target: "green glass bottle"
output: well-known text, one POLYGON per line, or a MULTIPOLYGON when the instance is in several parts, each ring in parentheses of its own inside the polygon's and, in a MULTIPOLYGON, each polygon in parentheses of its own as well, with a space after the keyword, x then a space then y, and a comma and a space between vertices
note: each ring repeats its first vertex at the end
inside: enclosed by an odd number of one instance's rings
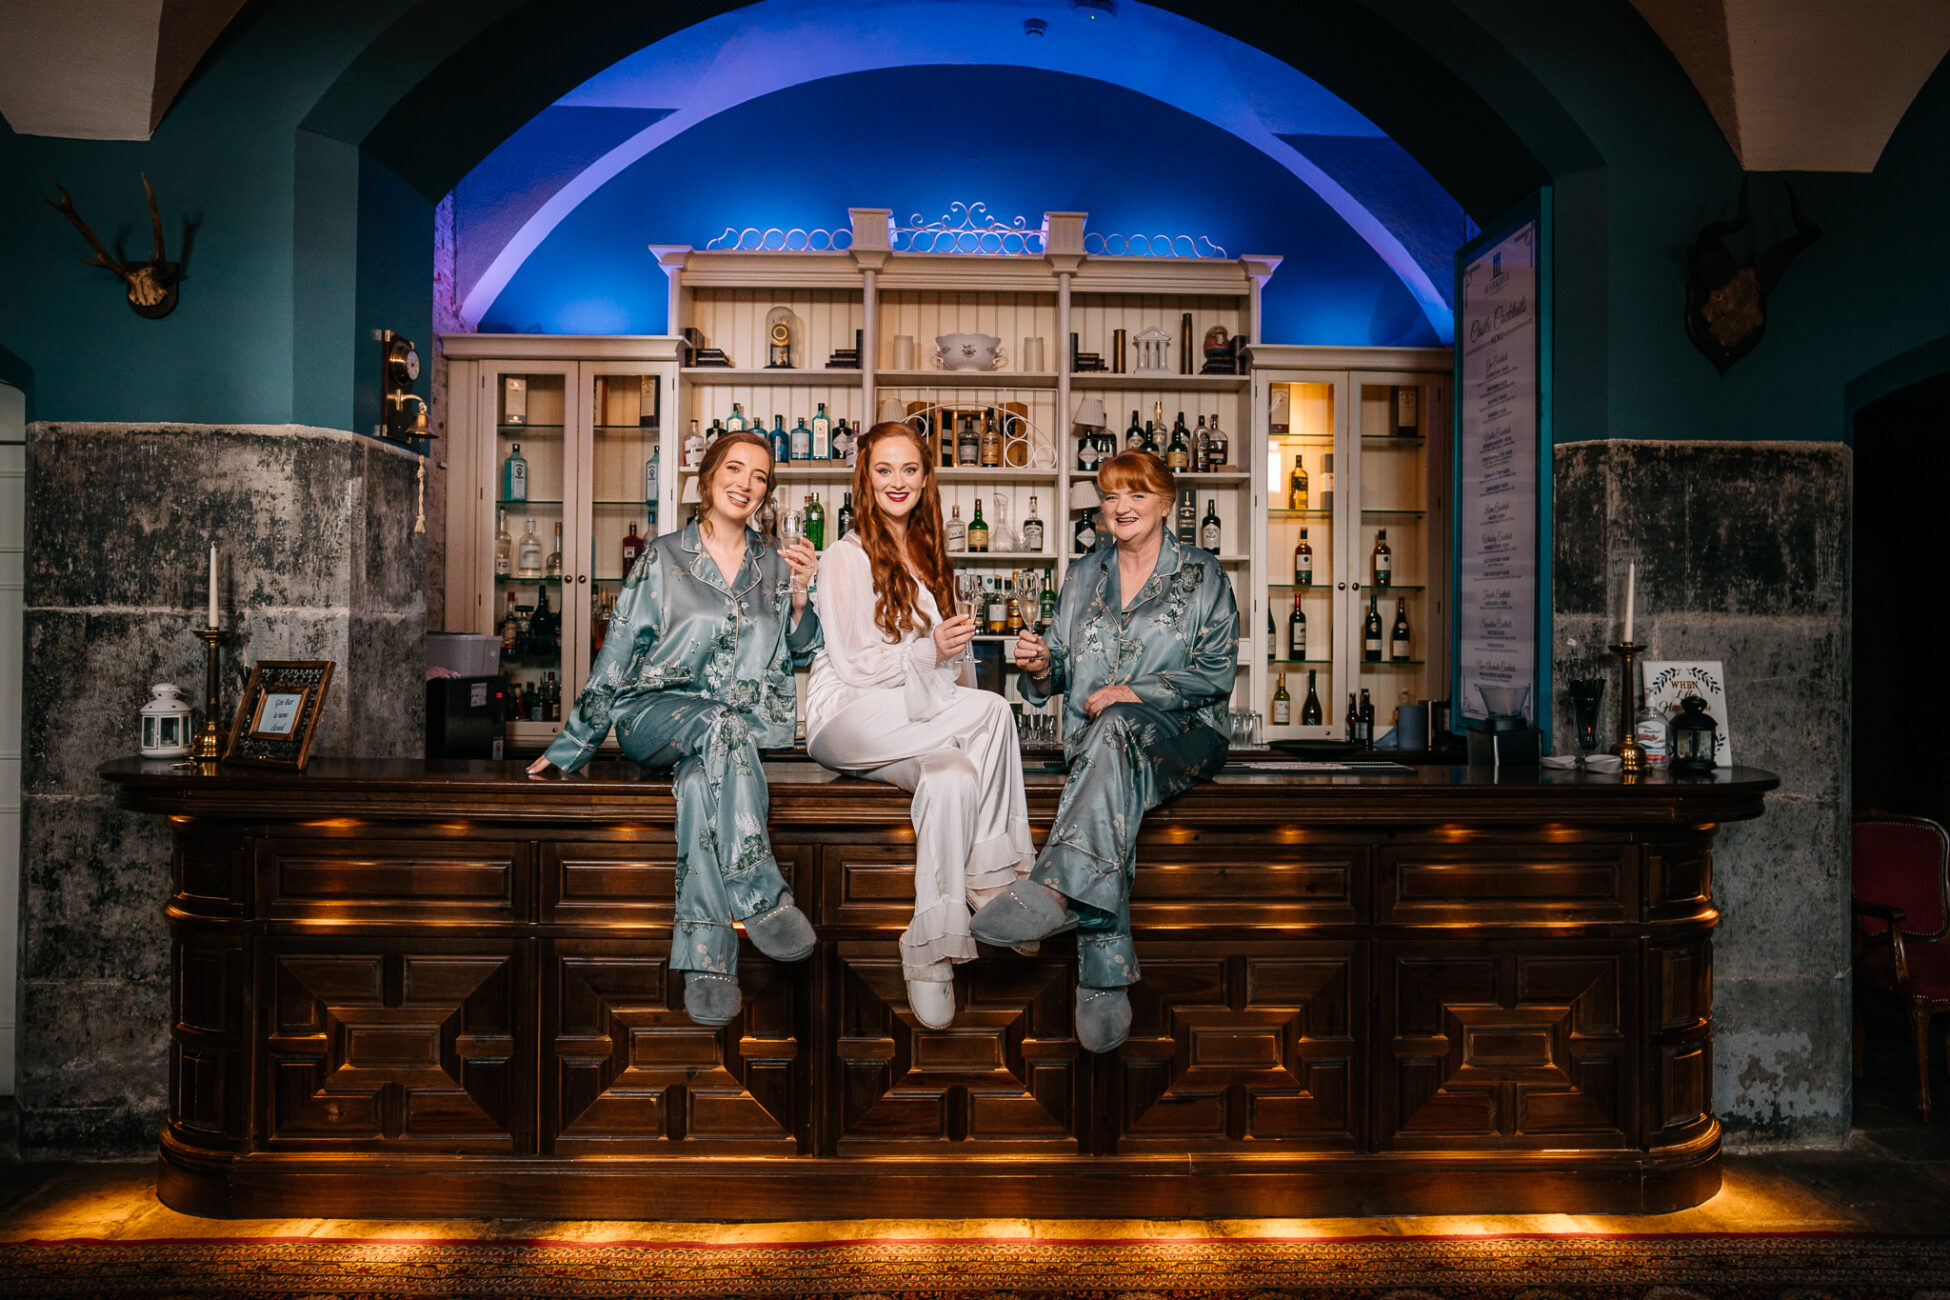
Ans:
POLYGON ((824 550, 824 542, 826 517, 825 508, 814 491, 807 502, 804 510, 803 527, 804 535, 817 551, 824 550))

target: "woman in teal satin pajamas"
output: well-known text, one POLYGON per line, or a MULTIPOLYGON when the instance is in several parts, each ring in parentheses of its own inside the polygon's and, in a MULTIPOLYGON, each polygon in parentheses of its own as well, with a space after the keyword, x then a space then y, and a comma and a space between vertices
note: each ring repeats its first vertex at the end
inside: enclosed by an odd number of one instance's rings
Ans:
POLYGON ((1140 978, 1129 922, 1129 893, 1136 868, 1135 843, 1144 813, 1219 771, 1227 758, 1227 709, 1237 671, 1238 612, 1230 584, 1215 555, 1177 542, 1163 525, 1176 497, 1173 475, 1154 454, 1126 450, 1098 468, 1103 520, 1117 544, 1085 555, 1068 569, 1047 641, 1025 630, 1014 647, 1023 698, 1036 705, 1062 693, 1065 748, 1070 770, 1052 829, 1030 875, 981 908, 970 924, 976 938, 1001 946, 1023 946, 1071 928, 1078 928, 1079 976, 1075 1011, 1078 1042, 1095 1053, 1115 1049, 1129 1033, 1130 1011, 1125 988, 1140 978))
POLYGON ((758 750, 791 744, 797 719, 794 667, 807 665, 820 644, 819 624, 805 594, 818 559, 807 541, 775 552, 746 524, 769 493, 774 462, 765 440, 742 433, 718 438, 699 469, 701 519, 649 544, 629 574, 588 681, 558 736, 528 773, 541 777, 551 765, 573 773, 591 758, 613 725, 621 751, 646 768, 672 768, 676 804, 677 886, 670 967, 685 972, 685 1010, 698 1024, 724 1024, 739 1011, 737 921, 761 952, 782 962, 802 959, 813 950, 813 928, 796 906, 774 859, 767 830, 769 799, 758 750))

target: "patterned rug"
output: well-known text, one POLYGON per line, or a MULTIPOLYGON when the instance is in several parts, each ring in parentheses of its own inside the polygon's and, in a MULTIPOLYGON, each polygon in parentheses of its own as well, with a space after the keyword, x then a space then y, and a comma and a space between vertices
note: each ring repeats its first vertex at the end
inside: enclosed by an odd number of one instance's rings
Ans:
POLYGON ((1162 1239, 1113 1241, 1030 1239, 865 1240, 806 1244, 707 1244, 284 1238, 276 1239, 65 1240, 0 1243, 0 1295, 345 1300, 418 1300, 422 1297, 646 1297, 652 1300, 725 1300, 747 1296, 860 1300, 1052 1300, 1066 1296, 1097 1300, 1305 1300, 1464 1300, 1950 1300, 1950 1239, 1824 1234, 1162 1239))

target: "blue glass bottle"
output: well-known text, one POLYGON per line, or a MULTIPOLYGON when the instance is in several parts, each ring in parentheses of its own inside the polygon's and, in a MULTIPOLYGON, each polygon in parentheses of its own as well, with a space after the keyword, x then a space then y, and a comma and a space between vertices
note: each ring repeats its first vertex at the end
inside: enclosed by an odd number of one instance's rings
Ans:
POLYGON ((775 463, 784 464, 791 460, 791 447, 790 436, 783 423, 783 415, 775 415, 775 423, 770 433, 770 437, 775 463))

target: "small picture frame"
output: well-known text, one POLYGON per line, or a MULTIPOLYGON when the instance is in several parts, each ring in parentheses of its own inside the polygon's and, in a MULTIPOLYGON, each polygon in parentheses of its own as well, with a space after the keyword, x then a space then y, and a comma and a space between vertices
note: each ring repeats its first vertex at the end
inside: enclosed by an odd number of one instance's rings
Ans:
POLYGON ((307 764, 335 665, 332 661, 263 661, 253 666, 231 728, 223 762, 301 769, 307 764))

